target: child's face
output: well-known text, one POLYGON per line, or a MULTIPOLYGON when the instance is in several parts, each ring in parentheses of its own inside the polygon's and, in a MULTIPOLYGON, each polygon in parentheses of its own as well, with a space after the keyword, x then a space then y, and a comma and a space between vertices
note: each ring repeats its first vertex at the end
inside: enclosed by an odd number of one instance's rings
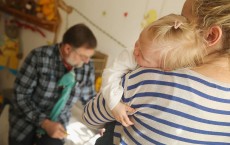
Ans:
POLYGON ((138 40, 136 41, 134 51, 133 53, 136 61, 139 66, 145 67, 160 68, 161 64, 161 56, 160 54, 162 49, 161 48, 159 44, 155 43, 148 38, 146 33, 144 30, 140 35, 138 40))

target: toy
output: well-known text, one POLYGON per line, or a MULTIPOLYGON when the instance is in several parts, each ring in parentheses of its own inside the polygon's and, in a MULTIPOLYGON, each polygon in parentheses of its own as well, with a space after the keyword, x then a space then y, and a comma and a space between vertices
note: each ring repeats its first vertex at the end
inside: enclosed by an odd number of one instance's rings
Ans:
POLYGON ((37 16, 40 18, 47 19, 45 20, 51 21, 55 20, 57 17, 57 12, 55 0, 38 0, 37 2, 37 6, 36 10, 37 12, 37 16))
POLYGON ((12 74, 16 75, 18 66, 19 64, 19 59, 23 58, 22 57, 22 52, 18 51, 20 50, 19 36, 19 29, 15 24, 9 23, 5 25, 5 35, 1 37, 0 46, 0 70, 3 70, 5 67, 9 69, 9 70, 12 74))

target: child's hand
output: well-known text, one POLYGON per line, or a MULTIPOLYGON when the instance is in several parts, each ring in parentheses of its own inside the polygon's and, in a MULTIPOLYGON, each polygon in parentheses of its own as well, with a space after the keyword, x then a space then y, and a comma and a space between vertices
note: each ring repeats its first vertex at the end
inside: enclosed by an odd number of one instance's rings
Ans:
POLYGON ((120 102, 114 107, 114 110, 113 108, 112 113, 117 121, 121 123, 123 126, 127 127, 134 124, 132 123, 134 122, 131 122, 127 114, 127 112, 131 114, 134 113, 135 113, 135 109, 134 109, 127 105, 120 102))
POLYGON ((102 137, 104 134, 104 132, 107 130, 104 128, 100 129, 99 128, 99 133, 102 137))

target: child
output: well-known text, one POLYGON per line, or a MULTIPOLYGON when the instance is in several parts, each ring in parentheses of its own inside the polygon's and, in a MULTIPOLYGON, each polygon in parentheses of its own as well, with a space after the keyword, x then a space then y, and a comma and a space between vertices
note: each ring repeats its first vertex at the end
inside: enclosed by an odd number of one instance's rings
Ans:
POLYGON ((173 14, 170 14, 152 23, 143 30, 140 35, 138 40, 136 42, 134 49, 127 50, 120 54, 120 55, 115 61, 112 66, 104 70, 103 74, 103 78, 101 91, 103 96, 105 100, 112 112, 116 120, 126 127, 133 124, 129 119, 126 112, 134 113, 136 111, 134 109, 120 102, 121 98, 123 94, 123 88, 121 85, 121 77, 129 71, 134 69, 140 66, 145 67, 157 68, 165 70, 170 70, 177 69, 183 67, 187 67, 192 66, 199 62, 205 53, 204 49, 200 49, 201 47, 205 48, 202 39, 200 38, 199 31, 182 16, 173 14), (189 49, 193 49, 193 51, 185 51, 189 49))

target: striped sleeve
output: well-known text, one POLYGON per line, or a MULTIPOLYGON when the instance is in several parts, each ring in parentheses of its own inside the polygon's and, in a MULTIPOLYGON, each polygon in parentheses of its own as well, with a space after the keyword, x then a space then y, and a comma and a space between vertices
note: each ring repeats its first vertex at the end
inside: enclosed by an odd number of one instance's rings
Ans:
POLYGON ((104 99, 102 95, 100 94, 97 95, 97 96, 92 99, 85 105, 83 115, 82 117, 85 124, 90 127, 93 128, 102 128, 105 124, 105 123, 114 121, 115 120, 110 110, 106 104, 104 99))

